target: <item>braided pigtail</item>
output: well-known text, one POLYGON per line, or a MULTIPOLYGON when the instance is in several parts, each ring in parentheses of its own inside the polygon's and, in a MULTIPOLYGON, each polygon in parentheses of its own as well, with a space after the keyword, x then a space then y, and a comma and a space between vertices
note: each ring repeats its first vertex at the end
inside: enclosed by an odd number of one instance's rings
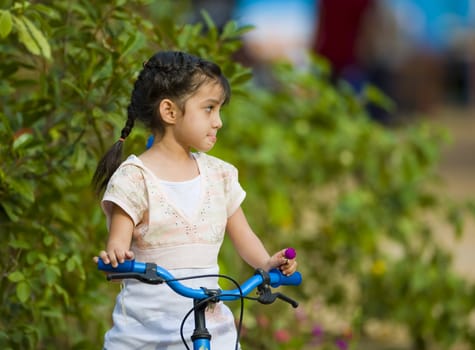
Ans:
POLYGON ((112 175, 120 165, 122 161, 123 147, 123 143, 130 133, 134 125, 135 121, 134 109, 132 103, 128 107, 128 116, 125 127, 121 131, 121 136, 100 160, 93 176, 92 182, 98 196, 105 188, 112 175))

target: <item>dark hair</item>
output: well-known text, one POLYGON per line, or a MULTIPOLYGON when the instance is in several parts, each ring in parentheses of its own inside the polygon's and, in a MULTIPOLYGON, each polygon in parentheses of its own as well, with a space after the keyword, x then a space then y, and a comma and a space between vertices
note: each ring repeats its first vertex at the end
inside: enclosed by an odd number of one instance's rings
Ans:
POLYGON ((130 102, 127 109, 127 120, 118 140, 100 160, 93 176, 92 182, 98 194, 104 190, 110 178, 122 161, 123 142, 130 133, 136 120, 142 122, 146 127, 163 135, 165 129, 158 111, 158 107, 163 99, 167 98, 176 103, 178 107, 184 111, 185 102, 196 92, 203 83, 214 80, 222 86, 225 104, 230 100, 230 88, 229 83, 222 73, 220 67, 214 63, 183 52, 173 51, 159 51, 143 64, 143 68, 134 84, 130 102))

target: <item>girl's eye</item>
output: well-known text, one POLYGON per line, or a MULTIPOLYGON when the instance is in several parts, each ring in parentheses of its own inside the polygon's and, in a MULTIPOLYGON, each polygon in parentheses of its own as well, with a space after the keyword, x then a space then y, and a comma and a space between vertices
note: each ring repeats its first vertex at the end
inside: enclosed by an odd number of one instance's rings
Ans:
POLYGON ((212 111, 214 107, 212 106, 208 106, 204 109, 208 112, 211 112, 212 111))

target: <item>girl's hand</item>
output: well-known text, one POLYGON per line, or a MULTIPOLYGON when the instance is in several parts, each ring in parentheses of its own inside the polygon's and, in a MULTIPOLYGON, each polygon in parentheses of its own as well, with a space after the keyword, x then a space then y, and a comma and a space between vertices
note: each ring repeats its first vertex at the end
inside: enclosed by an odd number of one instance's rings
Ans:
POLYGON ((125 250, 127 251, 115 249, 108 252, 104 250, 100 252, 98 257, 94 257, 94 261, 97 263, 100 257, 106 265, 110 263, 114 268, 118 266, 119 263, 123 263, 126 260, 130 260, 134 258, 134 253, 130 250, 125 250))
POLYGON ((270 258, 268 263, 269 269, 275 268, 279 268, 284 275, 288 276, 294 273, 297 269, 298 264, 296 260, 296 258, 290 259, 286 258, 285 253, 287 249, 284 249, 276 253, 270 258))

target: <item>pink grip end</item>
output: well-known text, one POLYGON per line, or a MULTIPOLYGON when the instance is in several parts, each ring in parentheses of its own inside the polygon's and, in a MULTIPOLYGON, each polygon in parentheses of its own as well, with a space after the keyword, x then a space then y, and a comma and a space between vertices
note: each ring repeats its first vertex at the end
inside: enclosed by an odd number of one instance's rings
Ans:
POLYGON ((296 252, 294 248, 287 248, 285 251, 284 256, 285 254, 285 258, 290 259, 294 259, 296 256, 296 252))

